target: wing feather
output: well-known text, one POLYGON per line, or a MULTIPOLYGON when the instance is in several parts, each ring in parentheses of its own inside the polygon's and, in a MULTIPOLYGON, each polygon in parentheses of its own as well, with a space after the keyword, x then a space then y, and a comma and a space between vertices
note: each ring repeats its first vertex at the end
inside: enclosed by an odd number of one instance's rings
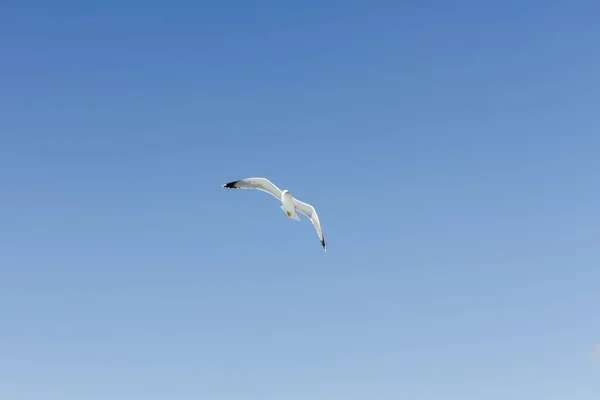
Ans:
POLYGON ((282 192, 279 188, 266 178, 252 177, 230 182, 222 185, 222 187, 231 189, 235 188, 244 189, 254 189, 262 191, 267 193, 280 200, 282 192))
POLYGON ((312 205, 305 203, 294 198, 295 207, 299 212, 305 215, 310 219, 316 230, 323 248, 326 252, 326 246, 322 229, 320 223, 318 215, 315 209, 312 205))

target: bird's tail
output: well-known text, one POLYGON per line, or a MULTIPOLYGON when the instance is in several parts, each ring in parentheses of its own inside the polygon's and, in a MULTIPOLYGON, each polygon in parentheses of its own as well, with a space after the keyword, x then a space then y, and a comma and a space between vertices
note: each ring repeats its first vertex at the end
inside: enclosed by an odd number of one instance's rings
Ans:
MULTIPOLYGON (((295 211, 295 209, 289 217, 290 218, 297 221, 301 221, 299 217, 295 211)), ((284 213, 286 213, 287 216, 287 212, 283 206, 280 206, 280 207, 284 213)))

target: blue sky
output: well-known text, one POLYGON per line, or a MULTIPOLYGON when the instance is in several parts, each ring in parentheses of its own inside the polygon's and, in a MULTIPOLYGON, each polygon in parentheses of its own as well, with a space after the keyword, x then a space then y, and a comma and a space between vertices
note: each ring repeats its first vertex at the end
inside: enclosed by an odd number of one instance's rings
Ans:
POLYGON ((494 5, 474 1, 440 2, 305 1, 139 2, 110 0, 101 3, 10 1, 3 4, 0 52, 0 398, 8 400, 214 400, 353 400, 357 399, 596 400, 600 391, 600 365, 592 355, 600 339, 600 211, 600 123, 598 117, 600 98, 600 7, 594 2, 512 1, 494 5), (264 176, 318 208, 329 250, 323 253, 311 222, 287 220, 274 199, 260 192, 224 190, 222 183, 250 176, 264 176))

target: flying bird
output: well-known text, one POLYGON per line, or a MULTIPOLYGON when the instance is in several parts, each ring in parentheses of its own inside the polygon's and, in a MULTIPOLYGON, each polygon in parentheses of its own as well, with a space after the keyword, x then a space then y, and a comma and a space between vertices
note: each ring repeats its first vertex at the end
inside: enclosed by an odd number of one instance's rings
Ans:
POLYGON ((301 221, 296 212, 296 210, 310 219, 316 230, 322 245, 324 251, 326 251, 326 246, 320 222, 315 208, 311 205, 295 199, 288 190, 281 190, 266 178, 254 177, 256 178, 247 178, 227 183, 221 187, 233 189, 256 189, 268 193, 277 199, 283 204, 280 207, 286 214, 290 218, 297 221, 301 221))

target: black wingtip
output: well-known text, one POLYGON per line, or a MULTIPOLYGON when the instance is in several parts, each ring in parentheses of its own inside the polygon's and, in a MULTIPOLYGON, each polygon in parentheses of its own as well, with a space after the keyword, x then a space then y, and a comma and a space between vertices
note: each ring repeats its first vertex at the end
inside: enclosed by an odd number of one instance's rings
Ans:
POLYGON ((227 183, 223 185, 222 186, 222 187, 227 188, 236 188, 236 186, 235 186, 237 182, 240 182, 238 181, 234 181, 227 183))

